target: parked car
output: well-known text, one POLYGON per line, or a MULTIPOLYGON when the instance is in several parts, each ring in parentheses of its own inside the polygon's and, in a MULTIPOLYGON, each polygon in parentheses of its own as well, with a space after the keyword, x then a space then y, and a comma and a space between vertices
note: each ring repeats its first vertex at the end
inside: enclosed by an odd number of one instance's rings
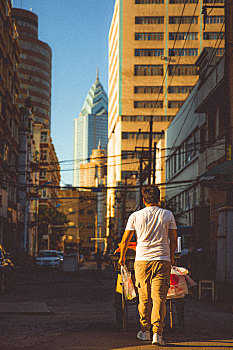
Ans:
POLYGON ((61 259, 60 259, 56 250, 42 250, 40 251, 39 251, 35 262, 36 266, 41 267, 46 267, 59 268, 61 263, 61 259))
POLYGON ((63 262, 64 256, 64 252, 60 251, 57 251, 57 253, 61 261, 62 262, 63 262))
POLYGON ((11 260, 11 254, 7 253, 4 249, 2 245, 0 245, 0 293, 2 293, 5 291, 6 287, 8 287, 12 279, 13 273, 14 264, 13 263, 11 260))

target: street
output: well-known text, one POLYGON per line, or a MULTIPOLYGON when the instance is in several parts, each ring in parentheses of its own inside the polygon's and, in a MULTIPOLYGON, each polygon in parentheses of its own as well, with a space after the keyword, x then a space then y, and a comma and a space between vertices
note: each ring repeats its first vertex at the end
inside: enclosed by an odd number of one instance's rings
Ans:
MULTIPOLYGON (((60 271, 41 271, 37 270, 24 273, 19 271, 17 272, 13 288, 0 297, 0 349, 9 350, 21 349, 40 350, 74 349, 83 350, 138 350, 155 349, 156 347, 147 342, 142 342, 135 337, 138 329, 136 306, 129 307, 129 317, 126 332, 117 330, 115 324, 114 294, 115 274, 110 265, 106 267, 98 277, 94 262, 85 265, 76 273, 64 273, 60 271)), ((178 328, 169 329, 169 320, 167 316, 164 338, 168 344, 162 349, 233 349, 233 314, 231 310, 218 303, 214 304, 208 301, 200 302, 195 298, 188 297, 185 306, 185 331, 178 328)), ((176 314, 173 320, 176 326, 176 314)))

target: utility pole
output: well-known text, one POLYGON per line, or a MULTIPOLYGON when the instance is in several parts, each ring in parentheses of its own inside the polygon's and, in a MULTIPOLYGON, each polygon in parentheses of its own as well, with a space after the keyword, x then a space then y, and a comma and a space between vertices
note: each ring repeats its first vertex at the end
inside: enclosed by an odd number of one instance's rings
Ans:
POLYGON ((150 186, 151 182, 151 171, 152 165, 151 167, 152 163, 152 144, 153 128, 153 115, 151 115, 150 118, 150 123, 149 121, 150 126, 149 141, 149 158, 148 175, 148 183, 150 186))
POLYGON ((142 172, 143 168, 142 170, 143 161, 142 154, 140 156, 140 204, 139 202, 140 206, 140 209, 144 208, 143 207, 143 201, 142 194, 141 190, 142 192, 143 178, 142 172))
POLYGON ((153 163, 153 185, 155 185, 156 169, 156 156, 157 144, 158 143, 154 142, 154 148, 153 163))

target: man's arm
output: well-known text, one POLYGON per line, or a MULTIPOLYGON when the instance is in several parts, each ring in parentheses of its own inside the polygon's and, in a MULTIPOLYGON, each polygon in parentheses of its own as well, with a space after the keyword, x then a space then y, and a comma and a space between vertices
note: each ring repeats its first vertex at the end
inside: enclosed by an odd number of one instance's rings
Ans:
POLYGON ((175 229, 169 229, 169 233, 168 233, 170 241, 170 256, 171 262, 173 265, 174 261, 174 254, 177 247, 177 230, 175 229))
POLYGON ((120 265, 124 265, 125 263, 125 256, 130 242, 134 234, 134 231, 130 230, 125 230, 125 231, 122 238, 120 245, 120 257, 118 261, 118 262, 120 265))

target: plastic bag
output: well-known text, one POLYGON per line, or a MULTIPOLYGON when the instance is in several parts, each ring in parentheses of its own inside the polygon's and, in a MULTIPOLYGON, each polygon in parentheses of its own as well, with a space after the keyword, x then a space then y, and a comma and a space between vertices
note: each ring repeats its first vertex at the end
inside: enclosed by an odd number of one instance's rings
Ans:
POLYGON ((184 295, 187 294, 188 294, 188 289, 185 276, 188 272, 189 271, 181 267, 181 269, 174 266, 173 265, 171 269, 170 282, 170 287, 167 294, 167 299, 178 298, 186 296, 184 295))
POLYGON ((127 265, 123 265, 122 267, 121 265, 121 271, 122 281, 123 291, 125 299, 126 300, 131 300, 136 297, 136 294, 133 282, 131 276, 131 272, 129 272, 126 266, 127 265))

